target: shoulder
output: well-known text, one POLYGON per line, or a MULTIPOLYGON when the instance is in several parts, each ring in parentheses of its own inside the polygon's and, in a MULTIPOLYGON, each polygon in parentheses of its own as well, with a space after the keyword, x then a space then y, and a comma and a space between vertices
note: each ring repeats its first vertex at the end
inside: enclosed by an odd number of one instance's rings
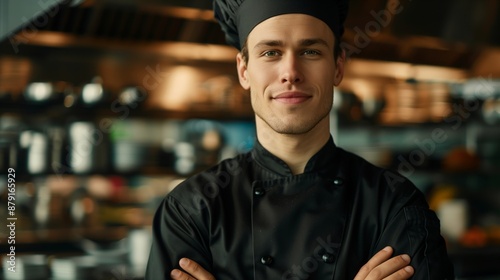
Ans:
POLYGON ((395 202, 412 204, 415 203, 427 207, 423 193, 406 177, 395 171, 380 167, 373 164, 361 157, 351 152, 338 147, 342 163, 341 168, 348 179, 356 187, 356 192, 360 195, 364 195, 368 198, 383 200, 384 201, 391 200, 395 202))

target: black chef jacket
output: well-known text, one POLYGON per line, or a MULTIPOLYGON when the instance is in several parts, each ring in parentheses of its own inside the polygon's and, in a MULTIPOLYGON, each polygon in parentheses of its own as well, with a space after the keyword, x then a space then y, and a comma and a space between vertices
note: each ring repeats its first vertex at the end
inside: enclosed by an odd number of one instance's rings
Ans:
POLYGON ((447 255, 445 243, 440 234, 439 220, 429 208, 422 193, 408 180, 397 174, 374 166, 363 159, 336 146, 331 137, 329 142, 309 160, 303 174, 293 175, 287 165, 258 143, 251 152, 224 161, 212 168, 187 179, 166 196, 156 213, 153 223, 153 240, 145 279, 170 279, 169 275, 172 268, 179 268, 178 261, 183 257, 193 259, 214 275, 217 280, 272 279, 353 279, 359 270, 373 255, 386 246, 392 246, 397 254, 408 253, 415 273, 412 279, 454 279, 453 268, 447 255))

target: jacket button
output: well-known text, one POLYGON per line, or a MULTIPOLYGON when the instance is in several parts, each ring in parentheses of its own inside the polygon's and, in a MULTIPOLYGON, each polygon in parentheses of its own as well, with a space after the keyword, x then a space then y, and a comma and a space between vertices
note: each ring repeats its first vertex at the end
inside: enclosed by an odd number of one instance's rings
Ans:
POLYGON ((324 263, 329 263, 327 264, 333 263, 334 259, 334 256, 332 254, 326 253, 322 255, 322 259, 324 263))
POLYGON ((261 263, 265 265, 271 265, 273 262, 273 258, 270 256, 263 256, 261 259, 261 263))
POLYGON ((264 189, 260 187, 256 187, 254 190, 254 195, 259 197, 264 195, 265 193, 264 189))
POLYGON ((344 180, 341 178, 338 177, 333 180, 333 184, 336 186, 340 186, 344 184, 344 180))

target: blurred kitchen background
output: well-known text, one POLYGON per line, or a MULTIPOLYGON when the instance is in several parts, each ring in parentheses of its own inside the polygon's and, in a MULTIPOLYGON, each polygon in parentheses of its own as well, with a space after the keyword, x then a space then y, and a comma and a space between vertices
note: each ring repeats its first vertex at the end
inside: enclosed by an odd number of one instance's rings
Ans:
MULTIPOLYGON (((0 220, 7 221, 7 174, 9 167, 16 170, 16 274, 7 270, 9 228, 0 227, 3 279, 142 279, 149 250, 151 219, 160 200, 187 176, 234 155, 251 149, 255 141, 255 131, 248 93, 240 88, 235 71, 235 50, 225 44, 224 37, 213 17, 210 0, 44 0, 36 1, 0 0, 0 220)), ((349 57, 343 83, 336 89, 331 131, 338 145, 363 156, 373 163, 396 170, 407 176, 427 195, 430 205, 439 215, 458 279, 500 279, 500 88, 500 0, 443 0, 437 1, 351 0, 350 16, 347 21, 344 46, 349 57)))

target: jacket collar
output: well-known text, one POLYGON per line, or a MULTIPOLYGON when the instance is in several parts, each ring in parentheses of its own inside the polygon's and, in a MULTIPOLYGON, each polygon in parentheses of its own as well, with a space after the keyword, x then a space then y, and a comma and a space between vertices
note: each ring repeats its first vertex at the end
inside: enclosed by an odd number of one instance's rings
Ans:
MULTIPOLYGON (((326 144, 314 155, 310 158, 305 168, 304 173, 324 173, 334 167, 337 148, 331 136, 330 137, 326 144)), ((258 140, 257 140, 251 153, 254 160, 265 169, 279 176, 291 176, 293 175, 287 164, 282 160, 274 155, 264 148, 258 140)))

